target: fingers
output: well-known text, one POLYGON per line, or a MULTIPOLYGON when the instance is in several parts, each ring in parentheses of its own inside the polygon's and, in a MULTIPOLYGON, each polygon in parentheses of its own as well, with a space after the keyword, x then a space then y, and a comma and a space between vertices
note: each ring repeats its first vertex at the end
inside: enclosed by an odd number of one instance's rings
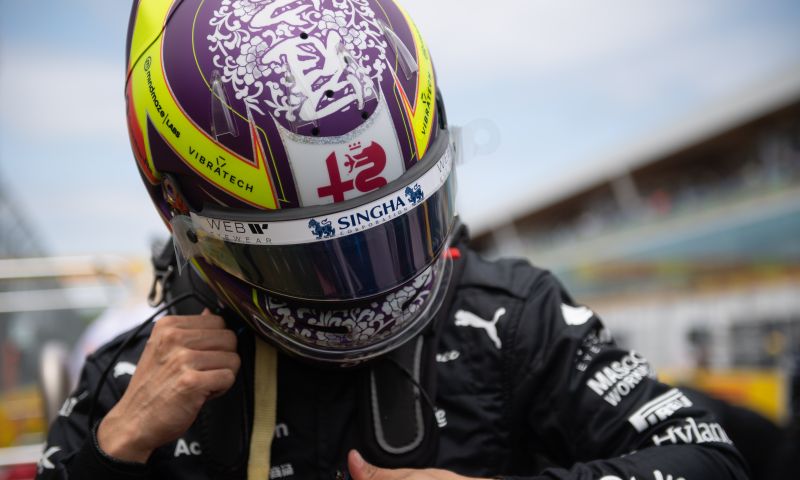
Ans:
POLYGON ((223 318, 217 315, 213 315, 206 309, 199 315, 188 315, 166 316, 158 320, 156 326, 162 325, 167 327, 191 329, 225 329, 225 324, 223 318))
POLYGON ((357 450, 351 450, 348 455, 348 467, 353 480, 377 480, 375 476, 377 472, 376 467, 366 462, 357 450))
POLYGON ((398 480, 404 478, 408 478, 406 474, 411 470, 392 470, 379 468, 365 461, 357 450, 351 450, 348 455, 348 466, 353 480, 398 480))
POLYGON ((207 401, 228 391, 235 382, 241 361, 237 351, 236 334, 226 328, 222 318, 205 311, 201 315, 164 317, 155 324, 129 384, 122 397, 107 415, 108 422, 104 424, 102 444, 114 446, 107 438, 119 438, 122 446, 115 450, 121 458, 136 461, 146 460, 152 451, 184 434, 196 419, 198 412, 207 401), (147 429, 135 428, 120 431, 119 425, 147 425, 147 429))
MULTIPOLYGON (((221 318, 211 315, 196 315, 198 316, 164 317, 166 321, 157 323, 151 334, 140 364, 151 368, 164 368, 176 375, 192 377, 194 371, 228 370, 235 375, 239 370, 241 363, 236 347, 236 334, 225 328, 221 318), (223 328, 192 328, 193 322, 206 326, 222 325, 223 328)), ((198 391, 186 385, 178 390, 198 391)))
POLYGON ((150 338, 151 343, 171 349, 178 347, 183 347, 195 350, 222 351, 236 351, 237 339, 235 333, 225 328, 223 320, 219 317, 211 315, 203 316, 185 316, 165 317, 156 324, 150 338))
POLYGON ((227 369, 237 373, 240 366, 240 358, 238 354, 234 352, 220 351, 201 351, 188 349, 184 349, 177 353, 179 357, 179 362, 186 368, 201 371, 208 371, 222 369, 227 369))
POLYGON ((366 462, 360 454, 355 450, 351 450, 348 455, 348 467, 353 480, 481 480, 461 476, 453 472, 437 469, 386 469, 377 467, 366 462))
POLYGON ((236 376, 234 372, 229 369, 217 369, 219 370, 201 371, 195 371, 190 377, 189 381, 193 387, 198 391, 202 391, 211 397, 217 396, 225 392, 233 386, 236 376))
POLYGON ((182 345, 190 349, 202 351, 222 351, 235 352, 237 345, 237 338, 234 332, 230 330, 201 329, 203 330, 185 330, 182 345))

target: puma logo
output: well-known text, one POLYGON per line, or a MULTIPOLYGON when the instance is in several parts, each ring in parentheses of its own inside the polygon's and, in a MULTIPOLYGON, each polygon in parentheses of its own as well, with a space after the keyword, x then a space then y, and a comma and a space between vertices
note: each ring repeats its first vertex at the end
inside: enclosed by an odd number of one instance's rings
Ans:
POLYGON ((113 377, 117 378, 124 375, 133 375, 136 369, 136 365, 129 362, 124 362, 124 361, 116 364, 114 367, 113 377))
POLYGON ((579 326, 584 324, 594 316, 594 312, 586 307, 582 306, 574 307, 566 304, 562 304, 562 316, 566 324, 572 326, 579 326))
POLYGON ((500 308, 495 313, 491 321, 483 319, 472 313, 462 310, 457 311, 455 315, 456 321, 456 326, 480 328, 485 330, 490 339, 499 350, 502 346, 501 340, 499 338, 496 325, 499 320, 506 312, 506 308, 500 308))

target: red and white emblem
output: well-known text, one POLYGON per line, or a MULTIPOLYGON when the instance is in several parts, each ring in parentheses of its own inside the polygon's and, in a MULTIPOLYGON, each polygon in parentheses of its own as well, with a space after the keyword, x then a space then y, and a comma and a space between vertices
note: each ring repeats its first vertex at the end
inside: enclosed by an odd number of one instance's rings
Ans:
POLYGON ((362 147, 362 143, 358 142, 349 146, 350 153, 346 153, 344 163, 333 151, 326 160, 326 166, 331 184, 317 188, 320 199, 331 197, 334 202, 340 202, 346 199, 345 195, 349 192, 355 190, 361 193, 367 193, 378 189, 388 183, 387 179, 382 176, 387 164, 386 153, 382 146, 375 142, 366 147, 362 147), (340 167, 340 163, 344 168, 344 172, 340 167))
POLYGON ((343 202, 376 190, 399 178, 405 170, 404 162, 397 138, 386 105, 382 104, 378 108, 370 122, 364 126, 363 130, 344 137, 330 137, 317 139, 306 137, 299 137, 279 127, 292 168, 302 206, 319 205, 343 202))

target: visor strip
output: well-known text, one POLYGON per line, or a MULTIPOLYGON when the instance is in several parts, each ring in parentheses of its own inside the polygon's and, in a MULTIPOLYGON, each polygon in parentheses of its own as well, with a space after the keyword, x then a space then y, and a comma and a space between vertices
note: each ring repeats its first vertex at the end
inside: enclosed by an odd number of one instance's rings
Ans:
MULTIPOLYGON (((258 222, 237 220, 230 218, 214 218, 204 216, 191 212, 191 219, 194 229, 201 241, 204 237, 230 243, 259 246, 284 245, 292 245, 319 242, 340 238, 364 231, 392 220, 405 214, 422 204, 445 185, 453 172, 453 155, 452 148, 448 147, 438 162, 418 179, 379 199, 358 207, 325 216, 291 220, 258 222), (367 226, 351 227, 365 222, 367 226)), ((269 217, 269 213, 265 213, 265 219, 269 217)))

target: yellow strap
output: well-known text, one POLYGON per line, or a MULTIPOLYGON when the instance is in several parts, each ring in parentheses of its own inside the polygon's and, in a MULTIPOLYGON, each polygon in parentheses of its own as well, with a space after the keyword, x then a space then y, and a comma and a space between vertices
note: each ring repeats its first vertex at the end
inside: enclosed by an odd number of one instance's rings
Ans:
POLYGON ((274 348, 260 339, 256 339, 254 378, 254 412, 248 466, 248 480, 267 480, 269 477, 271 446, 276 424, 277 380, 277 354, 274 348))

